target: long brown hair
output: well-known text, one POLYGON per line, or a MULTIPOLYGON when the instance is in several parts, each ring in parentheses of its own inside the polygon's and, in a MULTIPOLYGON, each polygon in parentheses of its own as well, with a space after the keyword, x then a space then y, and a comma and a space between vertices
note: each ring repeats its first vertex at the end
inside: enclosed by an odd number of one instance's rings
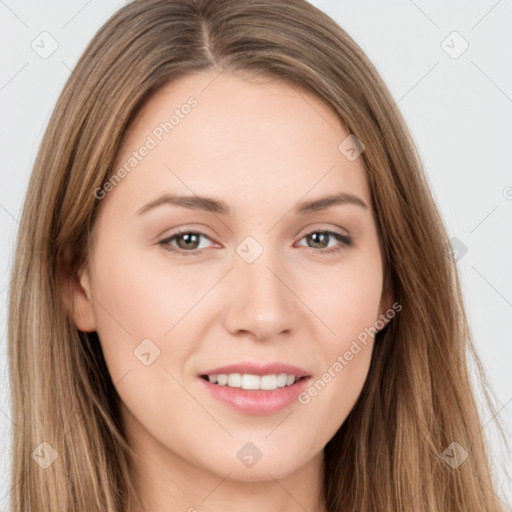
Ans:
POLYGON ((151 95, 163 85, 200 70, 262 74, 318 96, 332 108, 345 128, 365 144, 364 158, 385 262, 385 281, 403 310, 377 335, 368 378, 353 410, 325 449, 325 497, 329 512, 415 511, 420 512, 499 512, 500 506, 492 480, 486 445, 468 370, 470 359, 476 362, 488 406, 494 412, 487 385, 468 328, 454 257, 448 247, 447 233, 430 191, 415 145, 389 91, 362 50, 331 18, 303 0, 139 0, 124 6, 98 31, 70 75, 49 122, 31 176, 19 229, 9 308, 9 354, 13 423, 12 511, 19 512, 48 510, 125 512, 128 505, 131 452, 120 421, 119 398, 104 361, 97 334, 78 331, 66 295, 66 284, 85 263, 99 203, 94 193, 114 173, 113 163, 131 122, 151 95), (458 467, 446 463, 445 450, 469 455, 458 467))

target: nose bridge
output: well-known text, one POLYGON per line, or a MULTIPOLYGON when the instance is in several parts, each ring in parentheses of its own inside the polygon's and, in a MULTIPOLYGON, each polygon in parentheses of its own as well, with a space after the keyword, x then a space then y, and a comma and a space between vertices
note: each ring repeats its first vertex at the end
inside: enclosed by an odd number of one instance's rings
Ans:
POLYGON ((259 243, 260 248, 251 240, 247 240, 238 245, 234 261, 234 268, 231 278, 234 283, 230 298, 229 309, 227 317, 227 328, 232 332, 243 330, 251 332, 259 339, 267 338, 278 334, 291 328, 291 310, 293 306, 293 293, 285 286, 286 278, 283 268, 278 259, 278 254, 270 248, 265 248, 259 243))

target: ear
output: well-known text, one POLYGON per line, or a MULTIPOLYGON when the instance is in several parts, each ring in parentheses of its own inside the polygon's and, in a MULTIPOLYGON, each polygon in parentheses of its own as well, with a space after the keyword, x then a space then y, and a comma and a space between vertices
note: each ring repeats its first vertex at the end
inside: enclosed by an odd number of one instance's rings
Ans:
POLYGON ((382 292, 381 299, 379 307, 379 320, 384 323, 384 327, 378 330, 382 330, 395 315, 389 316, 390 315, 385 313, 390 310, 394 312, 393 306, 394 298, 391 288, 387 282, 382 292))
POLYGON ((64 299, 68 307, 72 314, 76 327, 80 330, 86 332, 93 332, 97 330, 96 319, 91 290, 91 283, 88 269, 84 268, 74 275, 67 277, 64 292, 64 299))

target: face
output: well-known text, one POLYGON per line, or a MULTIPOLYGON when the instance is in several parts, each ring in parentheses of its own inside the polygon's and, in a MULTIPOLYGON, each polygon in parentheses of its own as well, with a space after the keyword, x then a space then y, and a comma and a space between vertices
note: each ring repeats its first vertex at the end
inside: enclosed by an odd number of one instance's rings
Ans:
POLYGON ((133 443, 143 456, 215 475, 243 481, 285 477, 317 458, 355 405, 368 373, 374 337, 367 330, 382 318, 392 301, 383 292, 383 265, 363 158, 348 159, 338 146, 349 136, 332 111, 318 98, 276 81, 204 73, 190 76, 165 87, 152 97, 131 128, 116 162, 119 177, 93 193, 102 199, 92 248, 74 297, 77 328, 98 333, 109 371, 122 401, 123 417, 133 443), (318 203, 320 199, 343 194, 346 200, 318 203), (259 386, 270 389, 245 389, 259 386))

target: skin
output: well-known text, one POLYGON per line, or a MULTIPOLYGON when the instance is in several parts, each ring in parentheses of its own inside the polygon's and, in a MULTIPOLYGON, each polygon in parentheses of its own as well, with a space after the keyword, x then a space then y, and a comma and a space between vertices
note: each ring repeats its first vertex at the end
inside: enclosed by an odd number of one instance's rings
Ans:
POLYGON ((383 290, 383 262, 371 205, 371 196, 362 157, 350 162, 337 147, 349 135, 332 111, 318 98, 280 82, 223 74, 201 73, 186 77, 163 88, 152 97, 134 123, 115 164, 120 167, 159 124, 193 95, 199 103, 102 201, 87 267, 81 272, 74 291, 75 323, 80 330, 98 332, 108 368, 122 401, 122 414, 130 442, 139 457, 134 472, 136 487, 147 510, 220 511, 326 511, 322 497, 323 449, 352 410, 368 375, 373 339, 307 404, 296 403, 271 415, 243 414, 210 397, 197 375, 217 366, 243 361, 284 361, 307 369, 315 382, 346 351, 360 332, 374 324, 393 302, 383 290), (165 204, 138 216, 138 210, 164 193, 213 197, 225 201, 233 211, 231 216, 165 204), (368 205, 368 210, 350 203, 303 215, 293 214, 295 203, 340 192, 356 195, 368 205), (197 245, 187 246, 182 238, 167 243, 186 256, 171 253, 158 243, 183 228, 204 232, 197 245), (249 235, 263 247, 263 253, 250 265, 234 250, 249 235), (150 339, 161 353, 148 367, 133 355, 143 339, 150 339), (324 229, 353 237, 353 246, 343 247, 334 236, 319 244, 306 235, 324 229), (249 441, 263 453, 261 459, 249 469, 235 455, 249 441), (319 254, 324 246, 341 248, 337 253, 319 254))

